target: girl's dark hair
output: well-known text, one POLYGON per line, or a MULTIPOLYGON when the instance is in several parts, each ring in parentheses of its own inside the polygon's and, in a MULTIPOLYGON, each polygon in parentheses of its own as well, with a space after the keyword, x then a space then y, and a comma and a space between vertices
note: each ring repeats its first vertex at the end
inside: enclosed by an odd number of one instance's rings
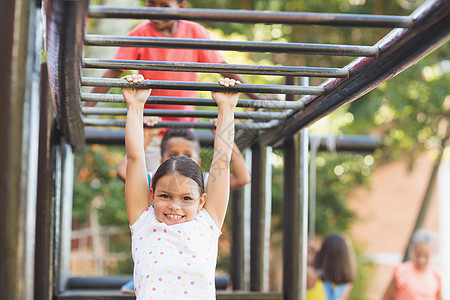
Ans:
POLYGON ((189 178, 190 178, 196 182, 200 191, 200 195, 205 194, 204 180, 202 172, 198 164, 191 159, 185 156, 174 156, 167 160, 162 163, 157 170, 154 175, 151 181, 151 188, 155 191, 156 184, 159 179, 164 176, 170 174, 178 173, 189 178))
POLYGON ((328 281, 337 284, 342 284, 356 281, 355 280, 355 262, 353 250, 351 246, 343 237, 338 234, 331 234, 326 236, 323 242, 320 250, 315 257, 314 266, 317 270, 321 270, 320 278, 324 281, 328 281))
POLYGON ((190 130, 186 129, 178 128, 174 128, 172 129, 168 129, 165 133, 162 139, 160 147, 161 155, 162 156, 163 156, 166 149, 167 142, 172 138, 179 137, 180 137, 193 142, 198 155, 200 155, 200 143, 198 138, 196 134, 190 130))

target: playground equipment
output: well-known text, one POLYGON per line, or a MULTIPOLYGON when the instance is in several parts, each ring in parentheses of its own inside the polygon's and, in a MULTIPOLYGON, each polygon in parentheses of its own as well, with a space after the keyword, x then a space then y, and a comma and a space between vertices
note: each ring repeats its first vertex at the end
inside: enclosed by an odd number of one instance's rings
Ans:
MULTIPOLYGON (((0 112, 0 134, 4 144, 0 149, 0 197, 2 204, 0 214, 0 287, 5 299, 132 299, 132 297, 91 291, 79 292, 67 290, 71 219, 71 196, 73 177, 73 156, 82 150, 86 138, 93 136, 86 126, 123 126, 123 121, 96 119, 81 116, 124 114, 123 110, 100 108, 81 108, 80 101, 123 101, 120 96, 83 94, 80 86, 123 86, 128 84, 116 79, 82 78, 80 68, 118 68, 262 74, 286 76, 286 84, 278 86, 238 85, 235 90, 246 92, 286 94, 286 101, 261 101, 239 100, 240 107, 266 108, 266 112, 255 112, 236 115, 251 122, 238 123, 237 143, 241 149, 251 148, 252 156, 250 291, 243 291, 243 223, 241 217, 234 215, 233 280, 235 293, 218 293, 218 299, 304 299, 305 285, 307 223, 308 134, 307 126, 340 107, 353 101, 394 76, 446 41, 450 33, 450 2, 443 0, 428 0, 410 16, 371 16, 333 14, 271 13, 248 11, 188 9, 181 11, 150 9, 120 9, 88 6, 88 1, 44 0, 47 66, 41 67, 42 24, 40 1, 5 1, 0 12, 4 47, 0 47, 0 64, 4 67, 0 79, 0 88, 3 92, 3 106, 0 112), (186 40, 176 39, 139 39, 83 34, 87 15, 92 18, 141 18, 258 23, 303 24, 395 28, 373 46, 362 46, 186 40), (341 55, 359 57, 343 68, 326 68, 287 66, 277 67, 114 61, 83 57, 83 45, 120 46, 144 46, 150 44, 154 47, 217 49, 239 51, 298 53, 310 55, 341 55), (279 293, 264 293, 263 244, 266 229, 263 225, 266 218, 265 195, 266 146, 282 148, 286 159, 284 195, 283 291, 279 293), (331 78, 320 86, 309 86, 305 80, 298 86, 294 77, 310 77, 314 76, 331 78), (297 100, 294 95, 305 95, 297 100)), ((213 105, 210 99, 161 99, 157 103, 213 105)), ((156 82, 149 80, 143 84, 161 89, 188 88, 179 82, 156 82)), ((180 127, 211 128, 211 123, 196 123, 192 124, 164 122, 161 127, 180 127)), ((197 83, 188 85, 197 90, 220 90, 215 84, 197 83)), ((215 117, 211 112, 194 111, 191 116, 215 117)), ((161 115, 188 114, 182 111, 157 111, 161 115)), ((238 193, 234 194, 233 206, 243 205, 238 193)), ((118 139, 101 134, 111 141, 118 139)))

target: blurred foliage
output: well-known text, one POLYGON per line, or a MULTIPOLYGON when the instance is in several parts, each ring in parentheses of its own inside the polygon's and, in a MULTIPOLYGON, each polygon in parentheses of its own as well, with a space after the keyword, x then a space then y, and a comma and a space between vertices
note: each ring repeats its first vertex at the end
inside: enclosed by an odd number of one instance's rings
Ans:
POLYGON ((92 205, 93 199, 97 199, 96 204, 100 208, 99 213, 99 221, 100 225, 127 225, 128 222, 124 197, 124 183, 116 177, 116 167, 124 155, 123 147, 110 147, 95 145, 89 147, 85 147, 85 151, 83 155, 77 158, 76 163, 79 169, 77 178, 74 185, 73 217, 76 218, 81 226, 86 226, 89 218, 89 212, 92 205))
MULTIPOLYGON (((350 153, 331 154, 327 152, 319 152, 316 158, 316 223, 316 233, 319 235, 324 235, 331 232, 345 232, 356 218, 355 214, 347 207, 346 197, 353 187, 367 184, 373 165, 373 159, 372 155, 365 155, 350 153)), ((273 213, 278 216, 275 220, 280 220, 283 212, 283 165, 289 161, 282 164, 278 163, 273 164, 272 187, 273 213)), ((282 152, 277 150, 272 154, 278 162, 282 162, 282 152)), ((281 221, 275 224, 281 231, 281 221)))

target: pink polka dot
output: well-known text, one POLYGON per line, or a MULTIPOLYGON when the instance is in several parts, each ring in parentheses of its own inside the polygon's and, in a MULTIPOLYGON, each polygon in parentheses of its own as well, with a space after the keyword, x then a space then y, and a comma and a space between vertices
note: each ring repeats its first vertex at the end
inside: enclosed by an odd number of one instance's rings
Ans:
POLYGON ((137 248, 135 248, 135 251, 137 251, 137 248))
POLYGON ((213 230, 213 226, 212 225, 210 226, 211 230, 213 230))
POLYGON ((142 238, 144 237, 140 237, 140 240, 144 239, 142 238))
POLYGON ((196 284, 192 281, 189 283, 192 285, 196 284))
POLYGON ((161 255, 165 254, 163 253, 165 252, 160 252, 161 255))
POLYGON ((152 251, 150 251, 149 254, 152 254, 152 251))
POLYGON ((184 291, 184 294, 188 294, 188 291, 184 291))
POLYGON ((164 233, 167 233, 167 231, 168 230, 164 229, 164 233))
POLYGON ((196 256, 194 255, 192 255, 192 258, 196 258, 196 256))
POLYGON ((159 262, 158 261, 154 261, 155 264, 159 262))
POLYGON ((153 229, 153 232, 156 232, 156 229, 153 229))
POLYGON ((149 275, 147 275, 146 278, 149 278, 149 275))
POLYGON ((190 240, 190 237, 188 237, 187 240, 190 240))
POLYGON ((186 264, 189 266, 192 264, 188 263, 186 264))
POLYGON ((179 254, 182 254, 184 252, 180 251, 179 250, 179 254))
POLYGON ((156 291, 156 288, 154 287, 153 286, 152 291, 156 291))
POLYGON ((177 279, 180 280, 181 280, 181 276, 178 276, 177 279))
POLYGON ((178 233, 181 233, 180 229, 179 231, 178 229, 178 233))
POLYGON ((138 261, 137 263, 138 265, 140 261, 138 261))
POLYGON ((164 280, 160 277, 160 278, 157 279, 160 281, 164 280))
POLYGON ((161 239, 162 238, 158 238, 157 241, 160 241, 161 239))

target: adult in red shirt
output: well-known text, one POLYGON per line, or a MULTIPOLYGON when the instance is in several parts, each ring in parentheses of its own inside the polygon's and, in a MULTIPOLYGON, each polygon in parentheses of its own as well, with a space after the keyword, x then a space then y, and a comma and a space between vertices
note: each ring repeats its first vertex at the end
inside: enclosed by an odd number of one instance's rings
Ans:
MULTIPOLYGON (((114 59, 133 60, 160 61, 181 62, 212 63, 225 63, 223 58, 216 50, 182 49, 147 48, 121 47, 115 55, 114 59)), ((194 39, 209 39, 209 33, 204 27, 196 23, 182 20, 150 20, 138 26, 129 32, 128 36, 162 37, 166 37, 194 39)), ((193 72, 151 71, 145 71, 143 70, 139 71, 146 79, 157 80, 184 81, 197 81, 197 74, 193 72)), ((167 8, 186 8, 187 0, 146 0, 146 7, 167 8)), ((196 97, 196 91, 170 90, 163 90, 153 89, 151 95, 156 96, 196 97)), ((180 109, 193 110, 193 106, 163 105, 151 105, 151 108, 174 109, 180 109)), ((111 69, 106 71, 103 77, 108 78, 118 78, 122 74, 123 70, 111 69)), ((247 82, 243 76, 238 74, 222 73, 221 75, 228 78, 238 80, 242 83, 247 82)), ((110 89, 107 87, 96 87, 92 89, 92 93, 106 93, 110 89)), ((247 93, 248 96, 253 99, 260 99, 259 95, 254 93, 247 93)), ((172 120, 186 120, 186 118, 170 118, 172 120)), ((96 104, 92 102, 85 104, 88 106, 92 106, 96 104)), ((162 118, 166 121, 169 118, 162 118)))

